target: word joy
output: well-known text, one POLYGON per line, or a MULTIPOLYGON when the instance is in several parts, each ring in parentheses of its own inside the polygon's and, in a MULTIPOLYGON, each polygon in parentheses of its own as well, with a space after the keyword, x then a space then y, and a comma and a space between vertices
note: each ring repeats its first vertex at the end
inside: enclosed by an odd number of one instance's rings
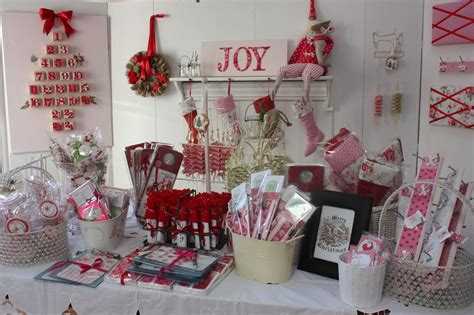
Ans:
MULTIPOLYGON (((266 71, 262 66, 262 61, 264 57, 270 46, 261 46, 259 47, 240 47, 236 49, 233 53, 233 65, 238 71, 242 72, 247 71, 254 63, 255 65, 254 59, 256 60, 256 64, 252 71, 266 71), (240 54, 244 54, 246 58, 239 63, 239 58, 240 54)), ((233 47, 222 47, 218 49, 224 52, 224 62, 218 62, 217 67, 218 71, 223 72, 227 71, 229 67, 230 61, 230 57, 232 53, 233 47)))

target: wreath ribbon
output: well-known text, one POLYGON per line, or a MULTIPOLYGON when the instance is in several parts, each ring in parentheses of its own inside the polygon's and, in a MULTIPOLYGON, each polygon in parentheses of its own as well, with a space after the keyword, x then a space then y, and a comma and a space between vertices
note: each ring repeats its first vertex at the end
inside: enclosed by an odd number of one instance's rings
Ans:
POLYGON ((155 14, 150 17, 149 30, 149 36, 147 52, 145 56, 141 55, 135 55, 132 60, 136 63, 141 63, 141 67, 140 80, 145 81, 149 76, 150 78, 153 74, 150 62, 150 59, 153 58, 156 52, 156 45, 155 22, 155 18, 163 18, 166 16, 163 14, 155 14))

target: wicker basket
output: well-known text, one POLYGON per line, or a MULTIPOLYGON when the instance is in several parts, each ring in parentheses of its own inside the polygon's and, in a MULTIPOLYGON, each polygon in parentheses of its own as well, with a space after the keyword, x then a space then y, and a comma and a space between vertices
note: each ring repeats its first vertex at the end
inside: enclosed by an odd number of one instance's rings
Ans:
MULTIPOLYGON (((20 267, 40 264, 56 260, 63 260, 67 258, 69 254, 69 246, 67 234, 67 224, 64 222, 53 226, 48 226, 39 231, 35 231, 22 234, 18 234, 0 233, 0 264, 20 267)), ((0 174, 0 184, 7 185, 10 183, 10 179, 16 174, 27 169, 33 169, 38 171, 48 179, 54 181, 54 178, 46 171, 38 167, 29 166, 17 168, 5 174, 0 174)), ((0 191, 6 187, 0 185, 0 191)))
MULTIPOLYGON (((411 303, 431 308, 440 309, 454 309, 464 307, 474 302, 474 256, 462 249, 458 249, 453 266, 449 267, 429 267, 412 261, 408 261, 395 256, 393 256, 388 266, 387 275, 385 279, 384 291, 384 295, 407 304, 411 303)), ((390 239, 392 228, 385 223, 392 225, 392 220, 386 219, 389 212, 389 205, 402 189, 419 183, 432 184, 455 193, 462 202, 470 207, 471 212, 474 212, 474 208, 467 199, 447 185, 439 182, 420 181, 415 183, 405 184, 392 194, 384 206, 380 215, 379 230, 379 235, 390 239)), ((394 249, 396 241, 394 238, 390 243, 394 249)))

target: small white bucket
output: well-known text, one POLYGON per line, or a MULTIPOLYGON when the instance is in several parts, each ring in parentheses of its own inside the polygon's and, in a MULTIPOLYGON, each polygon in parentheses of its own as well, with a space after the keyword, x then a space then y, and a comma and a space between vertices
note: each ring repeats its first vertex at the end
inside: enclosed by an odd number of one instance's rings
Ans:
POLYGON ((367 267, 355 266, 345 263, 344 260, 346 253, 339 255, 338 269, 339 277, 339 288, 341 300, 345 303, 354 307, 361 308, 369 308, 377 305, 381 302, 387 263, 386 265, 385 261, 382 265, 374 267, 367 267))
POLYGON ((127 215, 127 210, 124 210, 120 215, 112 219, 105 221, 90 221, 78 220, 82 235, 87 248, 90 249, 97 249, 107 251, 114 250, 120 242, 124 233, 127 215))
POLYGON ((298 244, 301 242, 302 236, 285 242, 271 242, 245 237, 232 233, 232 241, 235 259, 236 269, 237 274, 245 278, 263 283, 272 284, 276 284, 286 282, 292 277, 296 260, 295 255, 297 254, 298 244))

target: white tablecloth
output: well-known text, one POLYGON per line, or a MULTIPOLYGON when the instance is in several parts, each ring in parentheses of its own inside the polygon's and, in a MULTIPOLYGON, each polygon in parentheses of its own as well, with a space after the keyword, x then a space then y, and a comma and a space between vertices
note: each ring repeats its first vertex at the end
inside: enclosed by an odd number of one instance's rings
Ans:
MULTIPOLYGON (((168 292, 107 283, 103 283, 96 289, 80 286, 76 286, 33 280, 34 276, 52 264, 48 264, 27 268, 16 268, 0 266, 0 297, 8 294, 12 303, 29 314, 53 315, 62 313, 71 301, 79 315, 121 314, 132 315, 139 309, 141 314, 217 315, 238 314, 267 315, 306 314, 347 314, 356 315, 356 310, 342 303, 339 297, 337 281, 298 270, 290 281, 279 285, 266 285, 241 278, 234 271, 207 296, 203 297, 180 293, 168 292)), ((385 297, 380 305, 370 311, 389 309, 392 314, 474 314, 474 305, 464 309, 452 311, 438 311, 413 305, 406 306, 385 297)), ((116 251, 123 255, 140 246, 144 238, 144 232, 136 226, 134 220, 129 220, 126 232, 127 236, 116 251)), ((85 248, 80 237, 71 237, 71 247, 73 251, 85 248)), ((4 310, 0 307, 0 314, 6 314, 4 310)))

